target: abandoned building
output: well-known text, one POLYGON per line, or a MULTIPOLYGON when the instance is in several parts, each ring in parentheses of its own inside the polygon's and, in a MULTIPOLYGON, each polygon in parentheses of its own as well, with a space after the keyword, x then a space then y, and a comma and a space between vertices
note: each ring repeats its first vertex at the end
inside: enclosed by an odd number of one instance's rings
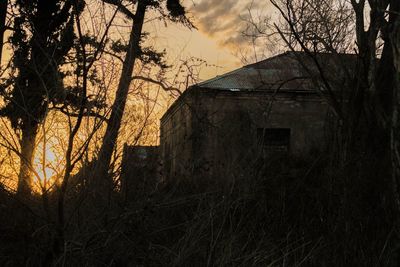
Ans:
POLYGON ((201 175, 208 177, 228 177, 247 172, 258 159, 280 154, 305 155, 324 149, 330 112, 329 100, 324 92, 325 87, 319 76, 318 67, 325 70, 325 82, 329 82, 337 92, 344 87, 346 72, 354 62, 354 55, 342 54, 317 54, 316 63, 303 52, 288 52, 244 67, 192 86, 185 91, 167 111, 161 119, 160 151, 166 177, 201 175))
MULTIPOLYGON (((167 179, 171 177, 192 177, 196 175, 212 178, 226 178, 248 172, 256 162, 277 155, 308 155, 324 150, 327 131, 327 125, 332 115, 328 98, 325 93, 327 82, 339 93, 347 79, 343 78, 354 61, 354 55, 342 54, 318 54, 313 60, 302 52, 286 52, 194 85, 187 89, 172 105, 161 118, 159 158, 162 163, 162 176, 167 179), (324 70, 325 83, 321 82, 320 69, 324 70)), ((142 147, 130 152, 143 159, 136 161, 128 160, 134 164, 142 164, 144 155, 150 155, 154 161, 156 148, 146 148, 142 147)))

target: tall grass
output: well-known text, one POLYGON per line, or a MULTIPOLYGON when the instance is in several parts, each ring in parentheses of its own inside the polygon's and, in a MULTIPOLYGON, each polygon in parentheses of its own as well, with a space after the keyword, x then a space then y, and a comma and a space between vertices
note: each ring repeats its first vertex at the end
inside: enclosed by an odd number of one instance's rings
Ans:
POLYGON ((0 191, 0 217, 0 266, 38 266, 42 265, 61 266, 398 266, 399 245, 398 234, 388 204, 377 200, 381 192, 379 188, 369 185, 366 173, 348 173, 344 170, 332 169, 325 159, 312 160, 290 158, 267 162, 259 165, 257 170, 227 189, 227 185, 213 181, 213 186, 202 185, 194 184, 188 179, 176 179, 183 182, 150 191, 142 197, 128 202, 116 191, 108 208, 97 207, 84 191, 71 190, 67 203, 69 204, 67 237, 63 252, 51 261, 47 261, 53 250, 51 224, 42 212, 40 198, 29 201, 29 205, 22 204, 4 190, 0 191), (345 185, 343 176, 352 181, 352 186, 345 185))

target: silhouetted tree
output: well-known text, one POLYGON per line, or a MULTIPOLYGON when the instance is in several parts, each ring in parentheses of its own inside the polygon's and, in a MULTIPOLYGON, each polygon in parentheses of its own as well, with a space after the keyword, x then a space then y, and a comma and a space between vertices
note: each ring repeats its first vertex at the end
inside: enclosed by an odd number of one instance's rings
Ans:
MULTIPOLYGON (((64 73, 59 69, 65 63, 65 57, 74 45, 74 21, 72 13, 73 1, 33 0, 16 0, 13 4, 16 10, 13 25, 13 31, 10 41, 14 52, 12 66, 14 75, 11 87, 2 88, 1 93, 7 105, 1 109, 1 115, 9 119, 13 128, 20 138, 20 165, 17 191, 22 194, 29 193, 31 189, 31 171, 35 150, 35 142, 39 126, 47 114, 50 104, 66 100, 68 96, 63 84, 64 73)), ((84 1, 77 1, 80 13, 84 6, 84 1)))
MULTIPOLYGON (((272 4, 277 7, 285 21, 285 26, 275 26, 285 42, 291 49, 302 49, 315 64, 320 80, 325 81, 328 74, 323 68, 324 64, 318 57, 318 52, 340 53, 356 51, 353 64, 349 64, 345 62, 337 62, 342 72, 346 73, 347 85, 343 88, 332 88, 335 92, 328 95, 332 103, 339 103, 333 107, 339 119, 341 151, 339 156, 342 166, 347 165, 348 160, 367 156, 374 158, 374 162, 380 162, 380 175, 384 180, 378 178, 374 183, 384 187, 387 195, 391 189, 393 202, 397 207, 397 212, 400 216, 399 182, 400 178, 399 164, 400 160, 398 156, 399 144, 398 94, 400 89, 398 64, 399 59, 400 2, 395 0, 370 0, 334 1, 308 0, 271 0, 272 4), (338 91, 345 94, 338 96, 338 91)), ((325 82, 323 88, 329 89, 329 83, 325 82)))
MULTIPOLYGON (((119 82, 114 101, 101 148, 98 157, 97 162, 93 176, 96 185, 100 190, 102 197, 106 197, 112 188, 112 180, 108 174, 113 150, 117 141, 118 135, 131 81, 135 63, 137 59, 147 62, 153 62, 163 68, 167 67, 162 60, 162 54, 155 52, 151 49, 142 47, 143 35, 143 25, 145 20, 146 12, 151 9, 158 11, 162 19, 180 23, 190 28, 194 27, 185 15, 185 10, 178 0, 157 1, 153 0, 143 0, 133 1, 136 6, 134 13, 124 6, 124 1, 104 0, 106 2, 115 5, 128 17, 133 20, 130 33, 129 42, 126 48, 126 53, 119 82)), ((130 3, 131 1, 126 1, 126 3, 130 3)))
POLYGON ((8 4, 8 0, 2 0, 4 1, 0 2, 0 63, 2 59, 2 52, 4 41, 4 34, 6 30, 6 21, 8 4))

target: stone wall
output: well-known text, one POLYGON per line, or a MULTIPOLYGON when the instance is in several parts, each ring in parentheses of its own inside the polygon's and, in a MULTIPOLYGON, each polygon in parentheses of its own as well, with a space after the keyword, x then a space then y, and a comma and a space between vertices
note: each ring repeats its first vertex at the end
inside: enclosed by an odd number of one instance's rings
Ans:
POLYGON ((154 191, 162 176, 162 167, 159 152, 159 146, 131 146, 125 145, 124 147, 121 165, 121 170, 120 181, 121 191, 124 197, 131 200, 138 199, 143 199, 148 194, 154 191))
POLYGON ((164 116, 161 125, 161 142, 165 171, 168 176, 194 176, 213 177, 217 179, 230 179, 234 176, 249 172, 256 161, 265 156, 265 146, 260 141, 260 129, 282 129, 290 132, 288 152, 293 155, 304 156, 324 148, 325 123, 328 109, 328 105, 317 94, 309 93, 288 92, 275 94, 263 92, 244 92, 200 89, 194 88, 178 100, 176 105, 164 116))

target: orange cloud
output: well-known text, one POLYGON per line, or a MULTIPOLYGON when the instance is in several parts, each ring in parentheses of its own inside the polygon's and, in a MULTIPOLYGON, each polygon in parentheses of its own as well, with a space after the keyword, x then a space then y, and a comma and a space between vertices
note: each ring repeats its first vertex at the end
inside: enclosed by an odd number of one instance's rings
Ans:
POLYGON ((242 46, 248 46, 248 40, 242 34, 248 25, 247 22, 250 16, 249 12, 260 10, 268 4, 268 1, 264 1, 260 0, 256 1, 252 0, 244 0, 240 1, 236 0, 221 0, 217 1, 213 0, 201 0, 195 2, 189 10, 193 15, 195 19, 195 24, 199 29, 203 33, 209 37, 215 39, 220 46, 226 47, 232 50, 235 50, 242 46))

